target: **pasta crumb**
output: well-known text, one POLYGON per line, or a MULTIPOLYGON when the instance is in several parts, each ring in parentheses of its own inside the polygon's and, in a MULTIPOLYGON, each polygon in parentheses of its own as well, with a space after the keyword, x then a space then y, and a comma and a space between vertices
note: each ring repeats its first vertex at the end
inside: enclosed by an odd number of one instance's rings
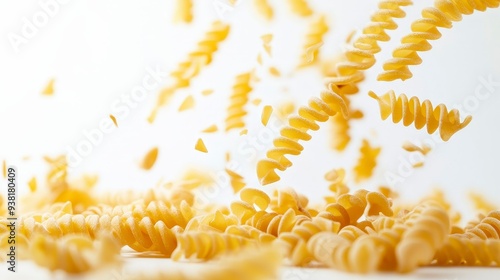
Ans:
POLYGON ((199 151, 204 153, 208 153, 208 151, 202 139, 200 137, 197 141, 196 146, 195 144, 195 149, 199 151))
POLYGON ((264 126, 267 126, 267 124, 273 111, 273 110, 272 106, 268 105, 267 105, 265 106, 264 106, 261 117, 261 121, 264 126))

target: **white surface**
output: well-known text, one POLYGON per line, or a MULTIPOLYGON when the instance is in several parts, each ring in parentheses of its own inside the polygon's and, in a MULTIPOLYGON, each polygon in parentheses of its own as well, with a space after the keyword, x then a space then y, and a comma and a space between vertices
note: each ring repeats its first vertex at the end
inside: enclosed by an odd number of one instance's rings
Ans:
MULTIPOLYGON (((0 128, 0 160, 5 159, 18 167, 23 185, 35 174, 41 179, 46 170, 39 156, 62 154, 82 141, 84 130, 94 130, 113 110, 111 104, 140 84, 148 68, 159 67, 168 72, 183 60, 217 17, 211 1, 196 1, 194 23, 189 26, 172 24, 173 1, 74 1, 62 5, 58 13, 15 53, 7 38, 11 32, 19 33, 23 25, 23 17, 30 18, 41 10, 38 1, 0 1, 0 128), (52 76, 56 81, 54 97, 42 97, 40 92, 52 76), (28 162, 21 159, 26 154, 32 157, 28 162)), ((249 146, 250 139, 267 132, 260 124, 261 107, 268 104, 275 106, 288 99, 303 104, 322 89, 322 77, 317 68, 291 73, 298 61, 310 19, 302 19, 290 13, 283 1, 272 1, 277 15, 275 21, 267 23, 260 19, 250 0, 246 0, 224 19, 231 23, 231 33, 214 58, 213 64, 194 80, 190 88, 179 91, 168 106, 162 110, 154 125, 147 124, 146 119, 156 100, 158 90, 153 90, 126 118, 118 120, 120 127, 105 135, 102 142, 71 172, 74 176, 85 173, 99 173, 99 190, 151 187, 161 179, 168 180, 178 178, 187 167, 194 165, 208 168, 218 177, 224 169, 224 152, 230 150, 240 173, 244 175, 250 186, 258 186, 254 168, 256 162, 271 144, 271 138, 261 138, 256 146, 249 146), (202 135, 200 131, 215 122, 222 128, 234 75, 258 66, 256 60, 258 53, 263 51, 259 37, 267 33, 274 34, 272 58, 265 58, 265 66, 258 69, 262 82, 256 86, 251 98, 263 98, 262 104, 257 108, 250 105, 251 111, 248 118, 249 135, 240 137, 236 131, 232 135, 218 134, 202 135), (160 147, 159 160, 150 173, 139 170, 136 165, 148 149, 156 145, 160 147), (178 114, 176 109, 189 93, 196 97, 196 109, 178 114), (204 155, 194 150, 194 144, 201 135, 210 153, 204 155), (277 79, 267 75, 267 66, 277 66, 284 75, 277 79), (203 89, 214 89, 216 93, 207 97, 200 96, 203 89)), ((422 54, 423 65, 411 68, 415 78, 405 82, 377 83, 376 76, 401 37, 408 32, 411 21, 418 18, 422 7, 432 5, 432 1, 416 1, 415 6, 405 8, 408 15, 406 19, 397 21, 401 28, 389 34, 394 38, 391 42, 381 44, 383 51, 377 56, 378 62, 369 72, 352 107, 365 111, 365 119, 353 123, 353 141, 344 155, 330 151, 327 123, 313 137, 300 157, 293 157, 294 166, 287 171, 276 186, 291 186, 308 194, 316 202, 328 191, 322 174, 335 167, 352 168, 361 139, 367 137, 383 148, 374 179, 353 187, 373 188, 386 183, 385 174, 397 171, 401 157, 408 158, 400 147, 404 140, 424 141, 431 138, 424 132, 380 120, 376 103, 365 95, 370 89, 380 94, 389 89, 448 105, 463 104, 474 92, 480 77, 492 76, 495 81, 500 81, 500 9, 467 16, 450 30, 442 30, 443 38, 434 43, 432 51, 422 54)), ((419 198, 435 186, 443 188, 456 207, 469 219, 473 216, 466 194, 472 189, 485 194, 495 203, 500 204, 497 187, 500 132, 497 127, 500 116, 500 86, 474 109, 461 111, 474 115, 472 123, 446 143, 439 143, 426 159, 424 168, 416 170, 395 188, 406 198, 419 198)), ((327 13, 331 29, 321 50, 323 58, 328 59, 343 49, 343 43, 349 31, 366 25, 370 13, 376 6, 376 1, 311 1, 314 10, 327 13)), ((432 279, 466 279, 470 276, 490 275, 492 270, 466 270, 453 268, 445 270, 426 269, 405 277, 432 279)), ((227 202, 233 198, 226 178, 220 177, 218 191, 211 199, 227 202)), ((324 273, 335 273, 321 271, 313 279, 322 279, 324 273)))

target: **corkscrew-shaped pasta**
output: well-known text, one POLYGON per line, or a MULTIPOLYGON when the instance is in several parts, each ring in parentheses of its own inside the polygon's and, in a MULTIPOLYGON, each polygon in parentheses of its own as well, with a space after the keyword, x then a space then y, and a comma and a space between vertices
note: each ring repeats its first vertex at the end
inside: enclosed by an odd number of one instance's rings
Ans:
POLYGON ((53 271, 59 269, 69 273, 81 273, 96 269, 107 265, 111 265, 117 263, 121 246, 110 237, 103 237, 95 241, 87 237, 78 235, 65 236, 61 239, 57 239, 47 236, 36 236, 30 245, 31 259, 40 266, 45 267, 53 271))
POLYGON ((377 270, 383 259, 382 253, 384 248, 377 239, 369 235, 363 235, 353 241, 351 241, 337 234, 326 232, 321 232, 312 237, 307 244, 307 247, 313 255, 315 259, 328 266, 336 269, 360 273, 369 273, 377 270))
POLYGON ((307 248, 307 243, 311 237, 320 232, 328 232, 337 233, 339 230, 340 224, 324 218, 319 217, 315 217, 311 220, 307 220, 294 226, 291 232, 287 232, 280 234, 277 241, 285 250, 287 257, 292 265, 297 266, 304 266, 314 259, 312 255, 307 248))
POLYGON ((308 200, 306 196, 299 194, 290 188, 283 188, 274 192, 270 202, 270 207, 272 211, 279 214, 283 214, 287 212, 287 211, 291 209, 298 215, 304 215, 310 217, 310 213, 306 208, 308 204, 308 200))
POLYGON ((500 240, 486 239, 487 240, 475 239, 471 239, 459 236, 451 235, 443 247, 437 251, 435 256, 436 264, 441 266, 454 265, 479 266, 495 266, 500 267, 500 240))
POLYGON ((474 226, 470 228, 465 229, 464 236, 468 238, 492 239, 500 239, 500 210, 496 210, 498 211, 493 211, 483 218, 479 223, 474 226))
POLYGON ((182 22, 189 23, 192 21, 193 17, 192 11, 193 7, 193 0, 177 0, 175 13, 174 14, 175 20, 178 21, 182 22))
POLYGON ((441 248, 445 243, 450 231, 450 219, 446 211, 437 205, 426 204, 422 204, 409 214, 405 224, 410 227, 404 233, 399 244, 396 246, 396 254, 398 265, 398 270, 402 272, 408 272, 414 270, 420 265, 425 265, 431 262, 437 250, 441 248))
POLYGON ((172 260, 179 260, 184 257, 184 258, 189 259, 194 258, 200 260, 209 260, 221 255, 239 250, 247 246, 255 246, 256 244, 255 240, 244 238, 240 236, 223 233, 211 232, 186 232, 177 235, 178 244, 172 255, 172 260))
POLYGON ((254 0, 254 3, 257 10, 266 20, 272 20, 274 13, 273 9, 269 2, 269 0, 254 0))
POLYGON ((190 85, 190 80, 199 74, 202 68, 210 64, 212 61, 213 56, 218 49, 219 44, 226 39, 230 29, 229 25, 218 21, 217 21, 212 24, 211 30, 207 32, 205 36, 197 45, 196 49, 189 54, 187 59, 179 64, 176 70, 171 73, 172 78, 175 80, 173 86, 163 89, 159 94, 156 105, 148 119, 150 122, 154 121, 158 110, 165 105, 169 98, 174 93, 176 89, 187 87, 190 85))
POLYGON ((349 192, 349 189, 345 183, 345 170, 341 168, 337 169, 334 169, 325 174, 325 179, 330 183, 329 188, 329 189, 333 194, 333 196, 329 196, 325 197, 325 200, 329 203, 333 203, 337 202, 337 201, 340 196, 349 192))
POLYGON ((245 107, 248 102, 249 98, 249 93, 252 91, 251 82, 253 78, 253 74, 249 72, 236 76, 236 80, 233 86, 233 92, 230 97, 230 102, 229 106, 227 110, 227 116, 225 120, 226 125, 225 132, 229 131, 233 129, 244 128, 245 126, 244 118, 247 114, 245 107))
POLYGON ((250 225, 262 231, 274 236, 278 236, 285 232, 290 232, 297 223, 304 220, 310 218, 300 215, 298 217, 293 209, 289 209, 285 214, 278 214, 274 212, 270 212, 260 211, 256 212, 254 216, 248 220, 246 224, 250 225))
POLYGON ((442 34, 438 31, 438 27, 443 28, 452 28, 452 22, 457 22, 462 20, 462 15, 467 15, 472 14, 475 10, 484 11, 488 8, 497 8, 500 4, 500 0, 436 0, 433 7, 425 8, 422 12, 422 18, 417 20, 412 23, 411 28, 412 32, 401 39, 401 45, 396 48, 393 53, 393 58, 385 62, 383 66, 385 71, 378 76, 378 81, 392 81, 398 79, 405 80, 411 78, 412 74, 407 66, 421 64, 422 60, 419 56, 417 52, 429 51, 432 47, 428 41, 431 40, 436 40, 440 38, 442 34))
POLYGON ((281 178, 277 175, 276 170, 284 171, 292 165, 292 162, 285 157, 288 155, 300 155, 304 147, 298 143, 300 140, 307 141, 313 137, 308 133, 309 129, 314 131, 319 129, 317 122, 324 122, 339 112, 345 115, 346 110, 344 102, 340 96, 330 91, 323 91, 320 98, 312 98, 307 106, 299 108, 298 115, 291 116, 288 120, 288 126, 281 129, 280 133, 281 137, 275 139, 273 143, 274 147, 267 152, 267 159, 260 160, 257 165, 257 175, 262 185, 266 185, 277 181, 281 178))
POLYGON ((304 17, 305 17, 309 16, 313 14, 313 10, 309 7, 307 0, 289 0, 287 1, 292 11, 293 12, 298 15, 304 17))
POLYGON ((360 156, 356 165, 354 168, 355 180, 358 182, 362 180, 370 178, 372 176, 375 166, 376 168, 378 155, 380 154, 381 148, 379 147, 372 147, 367 139, 363 139, 362 144, 360 150, 360 156))
POLYGON ((270 243, 275 240, 276 240, 276 237, 270 234, 264 232, 252 226, 246 225, 232 225, 227 228, 225 232, 229 234, 240 236, 246 238, 255 240, 260 242, 261 243, 270 243))
POLYGON ((440 136, 444 141, 448 141, 454 134, 468 125, 473 117, 467 116, 461 123, 459 111, 456 108, 449 111, 444 104, 440 104, 434 107, 429 99, 422 102, 415 96, 409 99, 405 94, 401 94, 397 98, 395 94, 392 90, 383 95, 378 96, 372 91, 369 92, 369 96, 377 100, 379 104, 381 117, 385 121, 392 113, 392 120, 394 123, 403 122, 403 125, 407 126, 414 124, 415 128, 419 130, 426 126, 428 134, 434 133, 438 128, 440 136))
POLYGON ((324 35, 329 31, 329 28, 325 16, 320 16, 317 20, 313 21, 306 36, 305 44, 303 48, 301 59, 299 63, 299 67, 304 67, 312 64, 317 61, 321 45, 322 45, 324 35))
POLYGON ((380 51, 377 42, 389 40, 389 36, 385 33, 386 29, 392 30, 398 27, 391 18, 401 18, 405 16, 405 12, 401 10, 400 6, 406 6, 412 3, 408 0, 388 0, 379 2, 379 8, 373 15, 370 25, 363 29, 363 33, 354 43, 354 49, 350 50, 345 53, 347 61, 338 63, 337 68, 338 76, 325 79, 328 90, 321 92, 321 98, 311 98, 308 105, 300 108, 297 116, 291 116, 288 120, 288 126, 284 127, 280 132, 281 137, 274 140, 273 147, 267 153, 267 158, 259 161, 257 165, 257 175, 261 184, 266 185, 277 181, 281 178, 277 175, 276 170, 284 171, 292 165, 291 161, 285 155, 298 155, 303 151, 303 146, 299 144, 299 140, 309 141, 312 137, 308 134, 308 130, 319 130, 318 122, 325 122, 338 112, 342 112, 343 116, 347 117, 347 109, 345 103, 340 94, 353 94, 359 92, 356 84, 365 78, 361 71, 370 68, 375 62, 374 54, 380 51))

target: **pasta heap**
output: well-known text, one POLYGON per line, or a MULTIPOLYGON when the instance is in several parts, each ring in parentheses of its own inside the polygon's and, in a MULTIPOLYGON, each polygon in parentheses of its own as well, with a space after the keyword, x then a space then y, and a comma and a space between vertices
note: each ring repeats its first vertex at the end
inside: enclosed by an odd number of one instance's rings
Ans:
POLYGON ((454 134, 468 125, 473 117, 467 116, 461 123, 459 112, 455 109, 448 111, 447 107, 443 104, 434 107, 429 100, 425 100, 421 103, 418 97, 412 97, 408 100, 407 96, 403 94, 397 97, 393 91, 388 92, 382 96, 377 96, 374 92, 370 91, 369 96, 377 100, 379 104, 381 116, 383 120, 387 119, 392 113, 392 122, 397 123, 403 120, 403 125, 408 126, 414 123, 415 129, 421 129, 425 126, 429 135, 439 129, 440 136, 444 141, 448 141, 454 134))
POLYGON ((419 56, 417 52, 429 51, 432 47, 428 41, 440 39, 441 35, 437 28, 451 28, 453 22, 462 21, 462 15, 467 15, 472 14, 475 10, 484 11, 488 8, 497 8, 500 4, 500 0, 435 0, 434 7, 425 8, 422 12, 422 18, 417 20, 412 23, 411 28, 412 32, 401 39, 401 45, 394 50, 393 57, 384 63, 383 67, 385 71, 378 76, 378 81, 392 81, 398 79, 405 80, 411 78, 412 74, 407 66, 421 64, 422 60, 419 56))
MULTIPOLYGON (((329 192, 321 203, 311 202, 309 197, 290 188, 267 190, 248 187, 238 168, 225 168, 232 191, 240 196, 227 205, 212 202, 209 197, 217 182, 208 170, 189 169, 177 180, 166 182, 160 180, 156 187, 143 191, 124 190, 111 193, 97 193, 94 186, 99 178, 95 175, 85 175, 71 181, 66 157, 44 158, 49 167, 45 180, 39 184, 35 176, 28 182, 30 193, 21 198, 25 207, 20 210, 15 229, 17 251, 20 259, 27 259, 51 271, 61 270, 70 274, 85 274, 106 268, 119 269, 123 259, 120 251, 125 246, 145 256, 167 258, 173 261, 204 263, 201 272, 182 269, 132 272, 120 276, 125 279, 218 279, 269 280, 277 278, 280 264, 305 267, 327 267, 353 273, 397 272, 407 273, 426 266, 500 266, 500 206, 487 202, 476 194, 470 195, 480 212, 477 218, 461 226, 461 217, 446 200, 443 192, 436 191, 415 204, 402 204, 394 190, 382 185, 375 191, 349 186, 351 175, 356 183, 372 177, 381 148, 373 146, 363 137, 358 163, 351 169, 336 167, 324 175, 329 192)), ((362 111, 352 110, 350 97, 359 91, 358 85, 365 77, 363 71, 375 65, 375 55, 382 50, 378 43, 391 40, 386 32, 398 28, 393 19, 406 17, 402 7, 413 4, 408 0, 381 0, 369 24, 335 64, 325 80, 326 88, 318 97, 313 97, 293 115, 287 116, 295 108, 291 101, 277 110, 278 115, 288 121, 264 159, 257 162, 256 170, 261 186, 279 181, 278 171, 284 171, 293 165, 288 156, 301 154, 304 148, 298 141, 311 141, 311 133, 331 118, 335 125, 337 140, 332 144, 337 151, 344 151, 350 141, 349 120, 362 117, 362 111)), ((412 34, 404 37, 378 79, 388 81, 411 78, 409 67, 422 61, 416 52, 430 50, 429 41, 441 37, 437 27, 450 28, 453 21, 459 21, 464 14, 499 6, 499 0, 435 0, 435 7, 424 9, 421 19, 412 24, 412 34)), ((438 130, 441 138, 446 141, 470 123, 471 115, 461 121, 458 109, 449 110, 443 103, 433 108, 431 101, 388 92, 380 97, 370 90, 368 95, 378 101, 382 120, 392 115, 393 122, 421 129, 425 126, 429 135, 438 130)), ((188 56, 171 74, 174 83, 161 91, 149 121, 153 121, 158 111, 178 89, 189 87, 192 79, 211 63, 220 43, 227 38, 230 28, 226 23, 214 22, 211 29, 188 56)), ((236 76, 225 120, 225 133, 238 128, 241 135, 248 133, 244 119, 255 76, 254 70, 236 76)), ((312 50, 313 60, 302 57, 301 66, 313 64, 328 28, 325 15, 313 23, 304 48, 306 53, 312 50)), ((0 260, 5 262, 14 230, 5 210, 8 200, 0 195, 0 260)), ((192 22, 193 0, 178 0, 176 16, 185 23, 192 22)), ((303 18, 314 14, 306 0, 288 0, 292 11, 303 18)), ((158 147, 153 147, 145 156, 140 166, 144 170, 152 170, 160 154, 158 147)), ((254 0, 257 9, 268 20, 273 19, 274 13, 268 0, 254 0)), ((266 127, 273 111, 272 105, 264 105, 260 121, 266 127)), ((430 147, 406 144, 402 147, 409 152, 429 153, 430 147)), ((271 33, 262 37, 265 51, 271 56, 271 33)), ((194 107, 194 98, 189 94, 179 111, 194 107)), ((194 148, 201 152, 209 152, 199 137, 194 148)), ((217 125, 213 124, 201 132, 212 133, 219 131, 217 125)), ((275 66, 268 68, 271 75, 281 76, 275 66)), ((262 99, 254 99, 252 103, 258 106, 262 99)), ((6 178, 6 164, 4 160, 3 169, 6 178)), ((226 162, 232 155, 226 152, 226 162)), ((114 116, 109 115, 117 127, 114 116)), ((211 94, 210 89, 201 94, 211 94)))

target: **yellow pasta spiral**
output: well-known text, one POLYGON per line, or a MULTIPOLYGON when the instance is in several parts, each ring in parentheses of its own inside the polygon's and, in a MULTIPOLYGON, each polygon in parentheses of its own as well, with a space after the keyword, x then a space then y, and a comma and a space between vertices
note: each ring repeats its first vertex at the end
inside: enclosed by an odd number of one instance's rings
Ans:
POLYGON ((303 53, 300 60, 299 67, 307 66, 313 64, 318 59, 319 51, 323 41, 324 36, 329 30, 325 16, 320 16, 317 20, 313 21, 307 34, 305 44, 303 48, 303 53))
POLYGON ((398 270, 402 272, 408 272, 414 270, 420 265, 425 265, 431 262, 437 250, 441 248, 446 242, 450 229, 450 219, 447 212, 440 207, 434 204, 422 204, 409 214, 405 224, 409 227, 404 233, 399 244, 396 246, 396 254, 398 265, 398 270))
POLYGON ((376 168, 378 155, 380 154, 381 148, 379 147, 372 147, 367 139, 363 139, 362 144, 360 150, 360 156, 356 165, 354 168, 355 180, 358 182, 362 180, 370 178, 372 176, 375 166, 376 168))
POLYGON ((230 102, 229 106, 227 110, 227 116, 225 120, 226 127, 225 130, 226 132, 231 130, 239 128, 244 128, 245 126, 244 118, 247 114, 245 107, 248 102, 249 98, 249 94, 252 90, 251 83, 252 78, 253 80, 253 74, 249 72, 236 76, 236 80, 233 86, 233 91, 230 97, 230 102))
POLYGON ((303 222, 294 226, 291 232, 286 232, 279 235, 277 242, 284 248, 286 252, 285 256, 287 256, 290 261, 291 265, 298 266, 298 265, 303 266, 307 264, 314 259, 312 255, 307 248, 307 243, 311 237, 320 232, 329 232, 338 233, 340 226, 340 224, 321 217, 315 217, 310 220, 303 221, 303 222))
POLYGON ((194 258, 200 260, 209 260, 221 255, 236 251, 248 246, 255 246, 255 240, 244 238, 240 236, 223 233, 211 232, 186 232, 177 235, 178 246, 172 254, 172 260, 179 260, 184 257, 184 258, 189 259, 194 258))
POLYGON ((228 24, 223 23, 219 21, 215 21, 212 25, 210 30, 206 33, 204 38, 197 44, 196 49, 189 54, 187 59, 179 64, 176 70, 171 73, 172 78, 175 80, 173 86, 163 89, 159 94, 155 108, 149 117, 149 121, 151 122, 155 119, 158 109, 165 105, 169 98, 175 91, 177 89, 187 87, 190 85, 190 80, 199 74, 201 69, 211 63, 213 56, 218 49, 219 44, 227 38, 230 28, 228 24))
POLYGON ((289 209, 285 214, 278 214, 273 212, 269 212, 261 211, 256 212, 254 216, 248 220, 246 224, 250 225, 262 231, 274 236, 278 236, 285 232, 290 232, 297 223, 304 220, 310 218, 300 215, 296 215, 293 209, 289 209))
POLYGON ((309 129, 314 131, 319 129, 317 122, 324 122, 339 112, 345 115, 346 110, 344 100, 338 95, 329 91, 323 91, 320 98, 313 98, 309 100, 308 106, 304 106, 299 109, 298 115, 291 116, 288 120, 288 126, 281 129, 280 134, 281 136, 273 141, 274 148, 270 149, 267 153, 267 159, 260 160, 257 165, 257 175, 262 185, 266 185, 277 181, 281 178, 276 174, 276 169, 284 171, 293 164, 285 155, 299 155, 303 149, 303 146, 299 144, 299 140, 308 141, 313 137, 308 133, 309 129))
POLYGON ((409 65, 419 65, 422 61, 417 52, 429 51, 432 47, 428 41, 440 39, 441 35, 437 28, 452 28, 452 22, 456 22, 461 20, 463 15, 473 14, 474 10, 484 11, 488 8, 497 8, 500 4, 500 0, 436 0, 433 7, 425 8, 422 12, 422 18, 417 20, 412 23, 411 28, 412 32, 401 39, 401 45, 396 48, 393 53, 393 58, 385 62, 383 66, 385 71, 378 76, 378 81, 392 81, 398 79, 405 80, 411 78, 412 74, 408 68, 409 65))
POLYGON ((177 0, 176 7, 175 16, 175 20, 187 23, 189 23, 192 21, 193 17, 192 11, 193 7, 193 0, 177 0))
POLYGON ((304 17, 305 17, 309 16, 313 14, 313 10, 309 7, 307 0, 289 0, 287 1, 292 11, 293 12, 298 15, 304 17))
POLYGON ((377 100, 379 104, 381 117, 385 121, 392 113, 392 121, 395 123, 402 121, 404 126, 408 126, 414 124, 415 128, 419 130, 426 126, 429 135, 439 129, 440 136, 444 141, 448 141, 454 134, 468 125, 473 118, 469 115, 461 122, 459 111, 455 109, 449 111, 444 104, 440 104, 434 107, 429 99, 422 102, 415 96, 409 99, 405 94, 401 94, 397 98, 395 94, 392 90, 383 95, 378 96, 372 91, 369 92, 369 96, 377 100))
POLYGON ((452 235, 441 249, 436 252, 435 259, 437 265, 455 265, 478 266, 500 266, 500 240, 486 239, 487 240, 475 239, 471 239, 452 235))
POLYGON ((469 238, 492 239, 500 239, 500 210, 492 211, 473 227, 465 229, 464 236, 469 238))

